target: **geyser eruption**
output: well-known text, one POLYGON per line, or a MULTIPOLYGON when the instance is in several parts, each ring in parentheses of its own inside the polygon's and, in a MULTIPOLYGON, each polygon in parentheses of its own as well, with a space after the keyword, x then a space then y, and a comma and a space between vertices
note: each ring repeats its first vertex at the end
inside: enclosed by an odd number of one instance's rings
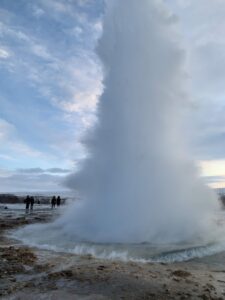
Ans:
POLYGON ((103 63, 105 72, 104 91, 98 106, 98 123, 86 138, 86 145, 89 155, 83 164, 80 172, 68 178, 69 186, 79 191, 81 200, 74 202, 60 218, 51 224, 31 225, 15 232, 14 237, 20 238, 26 243, 47 249, 70 252, 78 254, 89 254, 102 258, 142 261, 169 261, 186 260, 194 257, 207 255, 224 250, 225 245, 215 221, 219 209, 216 197, 201 181, 187 145, 183 128, 185 110, 187 110, 187 97, 185 91, 186 78, 184 64, 184 53, 180 48, 173 19, 160 0, 108 0, 104 24, 104 31, 98 47, 98 53, 103 63))
POLYGON ((106 5, 106 14, 104 20, 104 31, 98 47, 98 53, 103 63, 105 72, 104 91, 98 106, 98 123, 86 139, 86 147, 90 155, 83 164, 81 172, 68 178, 69 187, 78 189, 82 200, 71 207, 62 218, 57 221, 63 232, 74 236, 76 240, 100 242, 143 242, 160 243, 186 241, 209 238, 213 226, 212 214, 219 208, 216 198, 209 189, 205 187, 198 175, 197 169, 189 156, 182 127, 183 111, 186 106, 185 83, 184 52, 180 49, 172 16, 160 1, 144 0, 107 0, 106 5))

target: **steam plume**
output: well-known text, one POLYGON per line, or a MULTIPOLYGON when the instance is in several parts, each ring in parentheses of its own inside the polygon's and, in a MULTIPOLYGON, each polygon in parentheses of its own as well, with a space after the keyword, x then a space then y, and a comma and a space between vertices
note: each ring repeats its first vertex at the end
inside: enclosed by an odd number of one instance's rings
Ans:
POLYGON ((183 118, 187 100, 185 89, 184 51, 180 49, 173 17, 161 1, 147 0, 107 0, 106 5, 106 12, 104 20, 104 31, 97 50, 104 66, 105 77, 104 84, 105 88, 98 105, 98 123, 86 139, 86 147, 90 155, 83 164, 81 171, 68 179, 68 186, 79 190, 82 201, 74 204, 58 222, 65 233, 73 235, 78 239, 99 242, 176 242, 203 237, 210 232, 212 210, 216 210, 218 205, 213 193, 202 183, 195 165, 191 159, 182 128, 183 118))

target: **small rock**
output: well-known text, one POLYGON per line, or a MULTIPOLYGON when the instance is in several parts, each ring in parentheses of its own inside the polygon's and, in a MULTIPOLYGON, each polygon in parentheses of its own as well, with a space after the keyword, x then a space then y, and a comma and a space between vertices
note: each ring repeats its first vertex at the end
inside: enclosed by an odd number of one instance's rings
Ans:
POLYGON ((97 270, 104 270, 106 267, 103 265, 101 265, 97 267, 97 270))
POLYGON ((173 276, 185 278, 191 276, 191 273, 188 272, 183 270, 176 270, 172 272, 171 275, 173 276))

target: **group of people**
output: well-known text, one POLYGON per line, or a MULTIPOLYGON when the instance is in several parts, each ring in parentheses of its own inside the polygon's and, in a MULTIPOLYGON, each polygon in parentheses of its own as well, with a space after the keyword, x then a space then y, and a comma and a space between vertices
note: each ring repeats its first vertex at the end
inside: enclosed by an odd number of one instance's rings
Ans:
POLYGON ((56 199, 56 196, 53 196, 51 201, 51 205, 52 209, 56 207, 55 206, 59 207, 61 204, 61 198, 59 195, 56 199))
POLYGON ((35 197, 31 196, 28 195, 25 200, 26 207, 26 211, 33 210, 34 202, 34 198, 35 197))
MULTIPOLYGON (((27 195, 27 196, 24 201, 26 208, 27 213, 30 209, 32 212, 34 204, 35 200, 34 202, 34 197, 32 196, 27 195)), ((52 209, 56 207, 57 206, 58 208, 61 204, 61 197, 59 196, 53 196, 51 200, 51 205, 52 209)), ((37 203, 40 204, 40 200, 38 200, 37 203)))

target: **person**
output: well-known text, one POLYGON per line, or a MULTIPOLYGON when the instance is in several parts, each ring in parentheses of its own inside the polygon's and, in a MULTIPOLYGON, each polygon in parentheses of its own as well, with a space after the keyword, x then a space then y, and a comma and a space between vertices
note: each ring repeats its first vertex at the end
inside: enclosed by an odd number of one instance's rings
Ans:
POLYGON ((25 200, 26 207, 26 211, 28 211, 30 206, 31 200, 30 202, 30 197, 28 194, 25 200))
POLYGON ((34 199, 33 195, 30 199, 30 205, 31 205, 30 209, 33 210, 34 200, 34 199))
POLYGON ((51 205, 52 209, 55 208, 56 202, 56 198, 57 197, 53 196, 51 201, 51 205))
POLYGON ((58 208, 61 204, 61 198, 62 197, 58 196, 56 202, 58 208))

